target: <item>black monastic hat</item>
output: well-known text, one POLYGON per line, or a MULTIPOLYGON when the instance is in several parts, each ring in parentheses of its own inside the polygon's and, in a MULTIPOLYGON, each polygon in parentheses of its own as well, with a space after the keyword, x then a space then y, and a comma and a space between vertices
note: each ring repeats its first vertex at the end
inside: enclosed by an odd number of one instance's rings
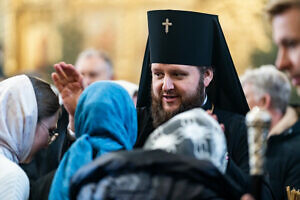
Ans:
POLYGON ((173 10, 156 10, 148 12, 148 25, 149 33, 139 87, 139 92, 138 96, 137 107, 151 107, 151 63, 177 64, 199 66, 213 66, 215 70, 214 73, 214 79, 207 90, 208 98, 217 108, 245 115, 249 110, 238 76, 236 71, 217 16, 208 14, 194 12, 173 10))

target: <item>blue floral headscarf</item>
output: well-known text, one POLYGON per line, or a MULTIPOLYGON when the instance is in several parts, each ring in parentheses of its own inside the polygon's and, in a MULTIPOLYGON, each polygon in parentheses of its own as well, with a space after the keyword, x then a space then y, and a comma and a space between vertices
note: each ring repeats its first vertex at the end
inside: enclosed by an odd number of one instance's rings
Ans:
POLYGON ((69 185, 71 177, 79 168, 105 153, 122 149, 131 150, 136 141, 137 135, 137 120, 136 111, 132 100, 126 90, 119 85, 115 83, 107 81, 100 81, 94 83, 84 90, 79 99, 75 114, 75 124, 76 140, 65 154, 60 164, 53 180, 49 196, 49 200, 69 199, 69 185))

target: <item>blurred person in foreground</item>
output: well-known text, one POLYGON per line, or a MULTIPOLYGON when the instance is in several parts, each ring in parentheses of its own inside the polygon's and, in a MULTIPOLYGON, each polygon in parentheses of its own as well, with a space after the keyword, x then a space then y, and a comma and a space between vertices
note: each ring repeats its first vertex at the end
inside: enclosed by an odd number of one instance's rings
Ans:
MULTIPOLYGON (((287 73, 292 83, 297 89, 299 96, 300 76, 300 0, 271 0, 267 6, 266 11, 270 21, 272 25, 273 37, 274 42, 278 45, 278 52, 276 62, 276 67, 281 70, 287 73)), ((299 141, 300 133, 300 121, 298 120, 291 129, 293 130, 293 134, 291 135, 293 142, 299 141)), ((291 185, 291 187, 298 187, 295 189, 299 189, 299 185, 291 185)), ((294 155, 299 157, 299 153, 294 155)), ((300 170, 300 167, 297 167, 298 171, 300 170)))
MULTIPOLYGON (((269 0, 266 6, 266 13, 272 25, 273 39, 278 47, 278 52, 276 62, 276 66, 278 69, 286 72, 291 80, 292 84, 297 88, 299 96, 300 76, 300 0, 269 0)), ((297 132, 292 137, 299 137, 299 133, 297 133, 299 129, 300 123, 299 121, 291 128, 297 132)), ((252 198, 248 196, 242 200, 250 199, 252 198)))
POLYGON ((274 66, 263 66, 259 68, 251 70, 247 70, 245 74, 241 78, 241 82, 251 110, 254 106, 258 106, 266 110, 270 113, 271 119, 270 131, 268 135, 266 158, 266 168, 271 187, 277 199, 287 199, 286 188, 288 185, 299 189, 300 183, 300 148, 299 125, 296 125, 298 118, 296 111, 292 107, 288 106, 291 90, 290 82, 284 73, 278 71, 274 66))

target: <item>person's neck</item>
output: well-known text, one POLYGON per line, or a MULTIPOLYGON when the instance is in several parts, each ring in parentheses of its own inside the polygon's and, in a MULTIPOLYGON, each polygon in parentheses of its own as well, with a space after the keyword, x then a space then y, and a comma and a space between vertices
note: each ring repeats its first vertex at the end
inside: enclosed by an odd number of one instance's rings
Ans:
POLYGON ((279 121, 283 118, 284 114, 284 112, 283 114, 280 110, 276 109, 270 109, 268 110, 271 116, 271 122, 270 129, 268 137, 271 137, 269 136, 274 135, 274 131, 273 133, 272 130, 279 121))
POLYGON ((269 137, 273 135, 277 135, 280 134, 292 126, 297 122, 298 118, 297 112, 293 108, 288 106, 285 112, 286 113, 283 113, 279 111, 275 112, 276 111, 269 111, 272 116, 272 121, 270 130, 268 136, 269 137))

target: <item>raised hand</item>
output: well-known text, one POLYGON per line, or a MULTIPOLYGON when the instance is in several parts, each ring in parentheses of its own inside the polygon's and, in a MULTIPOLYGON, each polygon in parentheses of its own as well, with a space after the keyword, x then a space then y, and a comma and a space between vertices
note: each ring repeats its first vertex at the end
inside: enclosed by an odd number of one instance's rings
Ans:
POLYGON ((84 88, 83 87, 83 79, 81 74, 77 71, 73 65, 64 63, 65 62, 61 62, 59 63, 54 65, 55 71, 57 71, 52 73, 52 78, 54 82, 55 85, 59 91, 63 100, 64 107, 65 107, 71 117, 74 117, 76 108, 77 102, 84 88))

